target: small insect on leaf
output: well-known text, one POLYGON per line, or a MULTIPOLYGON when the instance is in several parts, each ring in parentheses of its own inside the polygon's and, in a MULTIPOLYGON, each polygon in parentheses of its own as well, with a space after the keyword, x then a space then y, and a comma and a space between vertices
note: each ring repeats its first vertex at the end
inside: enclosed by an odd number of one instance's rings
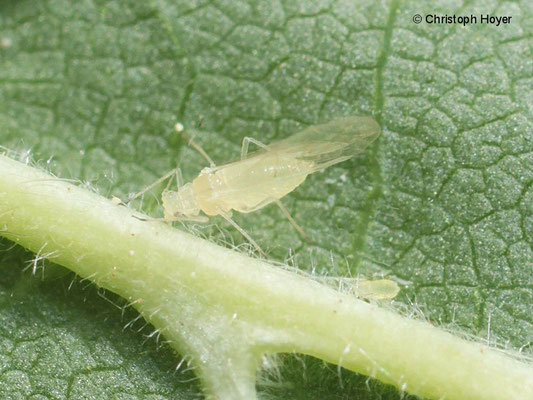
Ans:
POLYGON ((370 300, 392 300, 398 295, 400 288, 396 282, 388 279, 383 279, 371 280, 362 278, 342 277, 323 277, 322 280, 326 283, 332 286, 336 286, 338 290, 344 293, 349 293, 358 297, 370 300))
POLYGON ((353 286, 353 291, 356 296, 361 297, 368 299, 387 300, 391 300, 396 297, 400 290, 400 288, 397 283, 391 280, 385 279, 379 279, 377 280, 360 280, 353 286))
MULTIPOLYGON (((240 160, 217 167, 206 152, 191 139, 187 139, 189 145, 195 148, 206 160, 210 166, 202 170, 197 178, 190 183, 182 184, 179 169, 171 171, 155 182, 157 183, 175 174, 178 182, 178 191, 166 190, 162 193, 165 221, 188 220, 200 221, 202 212, 208 216, 220 215, 230 223, 253 244, 260 253, 264 254, 248 234, 231 219, 232 212, 250 213, 260 209, 274 202, 304 238, 305 232, 300 228, 279 200, 303 183, 308 175, 348 159, 362 151, 378 137, 380 132, 379 125, 370 117, 344 117, 322 124, 311 126, 283 140, 266 145, 253 138, 244 137, 240 160), (258 146, 259 150, 249 154, 248 149, 250 142, 258 146)), ((132 198, 139 196, 155 184, 151 184, 132 198)), ((183 126, 177 123, 176 131, 183 133, 183 126)))

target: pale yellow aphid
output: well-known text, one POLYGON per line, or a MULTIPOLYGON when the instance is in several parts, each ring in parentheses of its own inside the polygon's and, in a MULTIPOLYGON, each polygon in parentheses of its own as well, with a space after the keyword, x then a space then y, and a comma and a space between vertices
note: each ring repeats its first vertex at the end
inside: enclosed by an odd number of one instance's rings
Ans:
POLYGON ((399 285, 395 282, 391 280, 385 279, 380 279, 376 280, 360 280, 355 284, 353 288, 353 292, 356 296, 365 298, 369 299, 386 300, 391 300, 397 296, 400 290, 399 285))
MULTIPOLYGON (((162 197, 165 220, 170 221, 187 219, 201 220, 200 211, 209 216, 221 215, 237 229, 262 253, 259 247, 230 217, 233 210, 244 213, 249 213, 275 202, 284 214, 301 234, 305 236, 303 230, 299 227, 279 200, 304 182, 308 175, 350 158, 363 150, 377 138, 380 132, 379 125, 370 117, 345 117, 322 124, 311 126, 285 139, 266 145, 252 138, 244 137, 240 160, 216 167, 212 160, 200 147, 190 140, 188 142, 208 160, 210 167, 204 168, 192 182, 182 185, 178 174, 178 191, 164 190, 162 197), (249 142, 261 147, 258 151, 248 154, 249 142)), ((166 178, 179 171, 173 170, 135 196, 136 197, 166 178)))
POLYGON ((357 297, 373 301, 391 301, 397 296, 401 289, 397 282, 389 279, 381 279, 371 280, 360 276, 356 277, 347 277, 323 276, 306 273, 296 268, 283 265, 286 268, 322 283, 334 288, 343 293, 354 295, 357 297))
POLYGON ((368 280, 361 278, 348 278, 344 277, 338 278, 327 277, 326 280, 337 284, 340 291, 344 292, 348 292, 358 297, 373 300, 391 300, 396 297, 400 290, 399 285, 394 281, 387 279, 368 280))

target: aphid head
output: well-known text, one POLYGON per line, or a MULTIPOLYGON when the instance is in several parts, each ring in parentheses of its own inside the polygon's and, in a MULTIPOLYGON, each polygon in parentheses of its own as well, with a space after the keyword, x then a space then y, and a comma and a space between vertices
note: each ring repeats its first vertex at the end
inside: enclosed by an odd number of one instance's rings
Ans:
POLYGON ((176 191, 165 190, 162 194, 162 199, 165 219, 174 219, 182 215, 187 217, 198 216, 200 210, 196 198, 193 187, 191 183, 187 183, 176 191))

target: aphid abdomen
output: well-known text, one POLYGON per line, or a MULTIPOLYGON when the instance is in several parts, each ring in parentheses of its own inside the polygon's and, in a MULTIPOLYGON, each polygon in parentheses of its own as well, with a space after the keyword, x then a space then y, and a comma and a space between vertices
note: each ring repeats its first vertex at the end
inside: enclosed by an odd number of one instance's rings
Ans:
POLYGON ((243 213, 249 213, 257 210, 283 197, 294 190, 298 186, 303 183, 307 176, 307 174, 299 174, 297 175, 287 176, 276 179, 276 183, 268 186, 264 183, 262 188, 258 190, 251 190, 243 193, 238 202, 233 203, 231 208, 243 213))
POLYGON ((241 161, 221 166, 211 173, 199 176, 193 183, 200 207, 208 215, 216 215, 217 209, 224 211, 234 210, 245 213, 254 211, 288 194, 303 182, 312 169, 312 163, 292 158, 281 157, 276 153, 264 153, 258 156, 241 161))

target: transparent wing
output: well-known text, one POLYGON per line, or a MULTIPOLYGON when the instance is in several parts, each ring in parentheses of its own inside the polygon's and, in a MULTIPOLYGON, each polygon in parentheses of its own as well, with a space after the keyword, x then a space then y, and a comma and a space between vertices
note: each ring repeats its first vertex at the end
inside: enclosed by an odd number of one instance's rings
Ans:
POLYGON ((286 157, 300 159, 312 162, 314 166, 314 171, 323 169, 331 165, 347 160, 367 147, 379 136, 380 127, 371 117, 344 117, 322 124, 311 126, 287 138, 271 144, 264 150, 251 154, 253 156, 266 151, 278 152, 286 157))

